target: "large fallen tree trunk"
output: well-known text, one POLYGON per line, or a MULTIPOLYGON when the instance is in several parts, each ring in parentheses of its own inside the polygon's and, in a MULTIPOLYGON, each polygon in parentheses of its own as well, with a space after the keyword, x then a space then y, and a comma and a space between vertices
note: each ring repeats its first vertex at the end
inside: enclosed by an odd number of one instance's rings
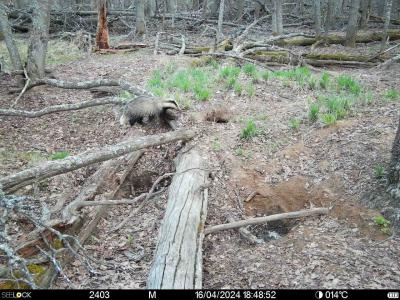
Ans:
POLYGON ((133 138, 118 144, 88 151, 78 155, 69 157, 62 160, 53 161, 42 164, 36 167, 31 168, 6 177, 0 178, 0 185, 2 185, 4 192, 9 193, 13 192, 25 186, 35 182, 84 167, 94 163, 105 161, 140 149, 172 142, 179 140, 187 140, 193 138, 195 134, 192 130, 179 130, 156 135, 133 138))
POLYGON ((176 166, 176 173, 172 181, 169 191, 168 202, 163 222, 159 234, 159 238, 152 267, 149 274, 148 283, 148 288, 153 289, 198 289, 202 287, 202 243, 204 236, 203 232, 207 206, 207 183, 208 173, 205 169, 205 159, 201 156, 197 150, 192 149, 188 152, 185 152, 177 158, 176 166))
MULTIPOLYGON (((318 37, 300 36, 296 36, 287 38, 283 37, 275 40, 275 44, 282 46, 304 46, 311 45, 320 40, 328 44, 343 44, 346 39, 345 33, 341 32, 332 32, 317 38, 318 37)), ((356 38, 356 43, 366 43, 370 42, 379 41, 383 39, 384 32, 380 30, 381 31, 358 31, 356 38)), ((396 40, 400 39, 400 30, 396 29, 392 29, 388 31, 389 40, 396 40)))

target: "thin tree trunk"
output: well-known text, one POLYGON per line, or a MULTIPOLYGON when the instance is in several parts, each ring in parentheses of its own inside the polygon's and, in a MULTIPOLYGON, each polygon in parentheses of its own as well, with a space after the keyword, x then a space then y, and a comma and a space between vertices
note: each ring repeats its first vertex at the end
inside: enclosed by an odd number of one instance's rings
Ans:
POLYGON ((172 27, 176 26, 175 25, 175 18, 177 7, 177 1, 175 0, 166 0, 166 4, 167 12, 171 14, 172 14, 172 27))
POLYGON ((387 32, 388 32, 390 21, 392 4, 392 0, 386 0, 385 11, 385 15, 384 30, 384 34, 381 45, 381 51, 383 51, 385 47, 387 42, 388 36, 387 32))
POLYGON ((208 0, 207 3, 207 8, 209 11, 209 16, 212 17, 216 17, 218 14, 219 7, 220 1, 218 0, 208 0))
POLYGON ((281 35, 283 32, 282 13, 282 0, 273 0, 273 4, 272 21, 272 29, 273 35, 281 35))
POLYGON ((314 0, 314 6, 313 4, 314 12, 314 26, 317 39, 321 34, 321 0, 314 0))
POLYGON ((347 28, 346 35, 345 46, 351 47, 355 47, 358 23, 359 15, 360 0, 353 0, 351 1, 350 14, 347 28))
POLYGON ((239 20, 241 19, 244 13, 244 9, 245 1, 243 0, 237 0, 237 6, 236 19, 239 20))
POLYGON ((388 177, 389 190, 394 198, 399 199, 400 199, 400 120, 399 123, 397 131, 394 142, 392 148, 392 153, 391 160, 389 168, 388 177))
POLYGON ((145 0, 138 0, 136 3, 136 33, 138 36, 142 36, 146 31, 145 12, 145 0))
POLYGON ((192 5, 192 9, 196 11, 200 9, 200 1, 198 0, 193 0, 192 5))
POLYGON ((154 17, 156 14, 156 1, 154 0, 147 0, 146 6, 145 15, 149 17, 154 17))
POLYGON ((218 22, 217 42, 218 44, 221 40, 223 35, 222 30, 223 19, 224 11, 224 0, 221 0, 220 3, 219 13, 218 22))
POLYGON ((33 9, 32 16, 32 27, 30 37, 30 41, 28 49, 27 68, 27 73, 31 80, 34 80, 45 77, 45 60, 47 51, 48 39, 49 26, 50 20, 51 0, 32 0, 32 4, 33 9))
POLYGON ((6 12, 6 8, 3 2, 0 1, 0 31, 3 33, 5 42, 8 50, 11 62, 12 68, 14 71, 23 70, 23 68, 19 52, 13 39, 10 25, 8 21, 8 17, 6 12))
POLYGON ((371 0, 361 0, 361 7, 360 12, 361 10, 360 27, 362 29, 367 29, 368 25, 369 16, 369 12, 371 3, 371 0))
POLYGON ((98 22, 97 26, 96 43, 96 49, 108 49, 110 48, 109 43, 109 37, 107 21, 107 1, 105 0, 100 0, 98 6, 98 22))

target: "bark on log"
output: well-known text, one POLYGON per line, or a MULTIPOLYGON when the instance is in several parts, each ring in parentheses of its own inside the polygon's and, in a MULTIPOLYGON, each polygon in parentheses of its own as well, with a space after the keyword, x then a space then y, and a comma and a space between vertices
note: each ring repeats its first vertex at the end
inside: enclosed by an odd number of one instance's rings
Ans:
POLYGON ((205 169, 206 160, 202 157, 197 150, 193 149, 179 156, 176 163, 177 167, 176 174, 173 178, 169 191, 168 202, 164 219, 159 234, 159 238, 152 266, 149 274, 148 283, 148 288, 153 289, 197 289, 201 288, 202 280, 201 276, 202 272, 202 250, 203 232, 207 206, 207 200, 208 192, 206 188, 208 173, 205 169))
MULTIPOLYGON (((306 46, 314 44, 318 39, 315 37, 303 36, 299 35, 292 37, 279 39, 275 40, 275 44, 282 46, 306 46)), ((365 43, 377 41, 381 41, 384 33, 381 29, 376 31, 361 31, 357 32, 356 39, 356 43, 365 43)), ((346 38, 345 33, 341 32, 332 32, 325 35, 321 38, 325 43, 332 44, 343 44, 346 38)), ((396 29, 388 30, 388 35, 391 40, 396 40, 400 39, 400 30, 396 29)))
POLYGON ((327 208, 315 208, 311 209, 299 211, 286 213, 272 215, 264 217, 261 217, 238 221, 230 223, 218 225, 206 228, 204 232, 206 235, 209 234, 224 230, 240 228, 244 226, 260 224, 273 221, 292 218, 297 218, 315 215, 323 214, 327 214, 330 210, 327 208))
POLYGON ((94 163, 105 161, 140 149, 172 142, 179 140, 187 140, 193 138, 195 134, 192 130, 179 130, 160 134, 130 139, 124 142, 115 145, 109 146, 94 150, 88 151, 78 155, 69 157, 62 160, 53 161, 42 164, 36 167, 31 168, 6 177, 0 178, 0 183, 3 187, 3 191, 7 193, 13 192, 21 188, 34 182, 38 182, 44 179, 48 178, 84 167, 94 163))

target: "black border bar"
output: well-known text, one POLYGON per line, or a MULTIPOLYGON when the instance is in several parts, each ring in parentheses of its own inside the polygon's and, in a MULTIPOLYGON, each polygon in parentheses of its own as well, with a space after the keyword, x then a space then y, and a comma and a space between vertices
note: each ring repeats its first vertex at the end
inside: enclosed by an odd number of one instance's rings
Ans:
POLYGON ((363 289, 357 290, 329 290, 325 289, 315 290, 296 290, 278 289, 242 290, 238 289, 226 290, 214 290, 210 289, 192 290, 117 290, 113 289, 95 290, 68 290, 55 289, 51 290, 0 290, 0 299, 46 299, 47 297, 58 300, 65 298, 70 299, 87 299, 91 300, 106 299, 158 299, 162 300, 179 298, 187 300, 230 299, 238 299, 242 300, 251 299, 278 299, 329 299, 336 300, 367 299, 371 298, 375 300, 381 299, 396 300, 400 300, 400 289, 396 290, 367 290, 363 289))

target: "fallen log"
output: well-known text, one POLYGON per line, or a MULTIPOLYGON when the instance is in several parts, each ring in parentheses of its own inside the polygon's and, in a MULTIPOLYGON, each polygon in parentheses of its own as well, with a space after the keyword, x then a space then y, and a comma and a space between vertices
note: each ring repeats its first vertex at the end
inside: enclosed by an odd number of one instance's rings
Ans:
POLYGON ((304 62, 312 66, 317 66, 321 67, 331 65, 336 65, 344 67, 355 67, 353 68, 360 67, 372 67, 376 66, 376 63, 368 62, 350 61, 330 60, 323 60, 305 59, 304 62))
POLYGON ((176 172, 169 189, 168 202, 163 222, 160 229, 157 246, 152 266, 149 274, 147 287, 151 289, 200 289, 202 286, 202 243, 204 236, 203 231, 207 208, 208 192, 206 187, 207 183, 208 173, 204 168, 206 161, 197 150, 193 149, 178 156, 176 163, 176 172))
POLYGON ((294 218, 298 218, 316 215, 324 214, 328 214, 329 210, 328 208, 314 208, 311 209, 293 212, 277 214, 268 216, 248 219, 225 224, 218 225, 210 227, 207 227, 204 231, 205 235, 213 233, 224 230, 240 228, 244 226, 254 225, 261 224, 273 221, 294 218))
POLYGON ((187 140, 193 138, 195 134, 192 130, 178 130, 161 134, 135 138, 130 139, 124 142, 114 145, 88 151, 78 155, 55 161, 48 162, 40 165, 17 173, 6 177, 0 178, 0 185, 2 185, 4 193, 11 193, 25 186, 42 180, 48 178, 84 167, 94 163, 105 161, 140 149, 172 142, 179 140, 187 140))
MULTIPOLYGON (((345 41, 345 32, 332 32, 318 38, 314 36, 315 37, 303 36, 296 36, 288 38, 283 38, 275 40, 275 44, 282 46, 306 46, 314 44, 319 39, 328 44, 343 44, 345 41)), ((384 31, 374 31, 358 31, 356 38, 356 43, 365 43, 377 41, 381 41, 384 35, 384 31)), ((388 37, 392 40, 396 40, 400 39, 400 30, 396 29, 389 29, 388 32, 388 37)))

